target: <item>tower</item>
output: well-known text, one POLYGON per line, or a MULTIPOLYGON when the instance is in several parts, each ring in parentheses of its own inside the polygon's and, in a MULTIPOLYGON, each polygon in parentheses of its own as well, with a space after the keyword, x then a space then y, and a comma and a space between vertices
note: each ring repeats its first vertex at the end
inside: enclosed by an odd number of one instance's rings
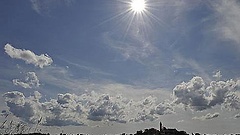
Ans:
POLYGON ((161 133, 163 128, 162 127, 162 123, 160 121, 160 131, 161 133))

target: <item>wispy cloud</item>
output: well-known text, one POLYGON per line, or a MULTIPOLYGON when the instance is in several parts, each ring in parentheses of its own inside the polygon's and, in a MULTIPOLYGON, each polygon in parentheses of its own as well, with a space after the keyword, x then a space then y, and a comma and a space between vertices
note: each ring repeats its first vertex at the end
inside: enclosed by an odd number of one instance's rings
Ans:
POLYGON ((33 52, 29 50, 21 49, 14 48, 12 45, 8 44, 6 44, 4 48, 6 53, 12 58, 24 60, 22 61, 25 61, 25 63, 30 64, 34 64, 34 65, 39 67, 42 68, 45 66, 47 66, 51 65, 53 61, 51 57, 50 57, 46 54, 37 55, 33 52))
POLYGON ((195 59, 187 58, 182 55, 178 53, 175 53, 174 56, 172 67, 176 70, 180 70, 185 68, 188 69, 192 69, 185 72, 187 73, 184 74, 198 75, 205 79, 208 82, 212 81, 211 80, 211 78, 208 73, 204 67, 201 67, 204 65, 202 65, 197 61, 195 59))
POLYGON ((102 71, 102 70, 95 67, 90 66, 85 64, 80 64, 75 62, 69 61, 71 60, 67 60, 63 58, 58 58, 61 60, 62 60, 67 63, 68 66, 66 67, 71 69, 71 67, 78 68, 79 70, 83 70, 89 72, 89 76, 92 76, 90 75, 94 74, 102 76, 113 76, 115 75, 102 71))
POLYGON ((75 0, 46 0, 48 1, 42 0, 30 0, 30 1, 32 5, 32 9, 38 13, 38 14, 43 15, 50 15, 48 14, 52 11, 51 10, 57 7, 62 4, 68 6, 72 5, 75 0))
POLYGON ((108 47, 109 47, 118 53, 122 56, 123 56, 123 58, 127 60, 128 59, 136 61, 142 63, 143 60, 151 56, 152 55, 157 52, 157 48, 153 46, 150 42, 146 40, 142 37, 137 37, 133 36, 132 39, 135 42, 129 41, 127 41, 123 42, 119 40, 114 39, 113 37, 114 36, 109 33, 105 33, 104 36, 104 41, 108 47))
POLYGON ((96 90, 97 91, 103 87, 100 87, 98 83, 95 83, 95 80, 84 76, 85 77, 81 77, 77 76, 74 72, 69 71, 69 69, 64 67, 56 66, 51 66, 38 71, 37 72, 39 80, 40 80, 43 87, 46 86, 45 88, 48 92, 48 86, 54 86, 54 89, 50 92, 53 92, 53 94, 57 94, 56 91, 72 92, 77 93, 82 93, 86 91, 92 90, 96 90))
POLYGON ((229 0, 227 1, 223 0, 219 0, 221 1, 214 2, 213 5, 216 15, 217 17, 218 15, 218 20, 216 23, 216 31, 218 32, 222 39, 226 40, 230 40, 236 42, 238 45, 240 42, 240 23, 239 25, 240 19, 240 7, 239 9, 240 4, 238 0, 229 0))

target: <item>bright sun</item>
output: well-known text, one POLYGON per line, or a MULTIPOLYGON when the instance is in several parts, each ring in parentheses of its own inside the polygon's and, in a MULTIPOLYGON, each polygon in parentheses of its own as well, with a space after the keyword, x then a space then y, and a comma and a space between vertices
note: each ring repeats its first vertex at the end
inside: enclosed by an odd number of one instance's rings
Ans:
POLYGON ((130 2, 131 6, 131 10, 137 13, 140 13, 144 11, 146 7, 146 5, 145 0, 131 0, 131 4, 130 2))

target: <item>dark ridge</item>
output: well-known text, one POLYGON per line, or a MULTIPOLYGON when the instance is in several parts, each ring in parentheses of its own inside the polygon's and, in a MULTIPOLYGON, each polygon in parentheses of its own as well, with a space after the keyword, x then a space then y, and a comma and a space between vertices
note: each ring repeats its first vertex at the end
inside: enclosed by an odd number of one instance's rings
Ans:
MULTIPOLYGON (((164 127, 162 123, 160 121, 160 125, 159 130, 157 129, 152 128, 138 131, 136 133, 132 134, 129 134, 123 133, 119 135, 189 135, 187 132, 183 131, 177 131, 179 130, 172 128, 174 129, 164 127)), ((0 134, 1 135, 50 135, 50 133, 30 133, 26 134, 22 133, 23 134, 0 134)), ((59 135, 75 135, 73 134, 59 133, 61 134, 59 135)), ((202 135, 199 133, 193 133, 191 135, 202 135)), ((86 135, 81 133, 79 134, 75 134, 78 135, 86 135)), ((240 133, 236 133, 235 135, 240 135, 240 133)), ((90 134, 85 134, 88 135, 90 134)), ((233 135, 235 134, 230 134, 233 135)), ((205 133, 204 135, 206 135, 205 133)))

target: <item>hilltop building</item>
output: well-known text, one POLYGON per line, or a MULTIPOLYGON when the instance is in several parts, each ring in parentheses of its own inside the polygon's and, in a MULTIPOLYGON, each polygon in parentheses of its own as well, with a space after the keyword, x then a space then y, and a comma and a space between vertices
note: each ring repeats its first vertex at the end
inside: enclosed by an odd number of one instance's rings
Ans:
POLYGON ((160 135, 189 135, 184 131, 179 131, 176 129, 169 129, 163 126, 162 122, 160 122, 160 130, 159 128, 160 133, 159 131, 160 135))
POLYGON ((141 130, 136 132, 134 135, 189 135, 184 131, 179 131, 176 129, 169 129, 163 126, 162 122, 160 122, 160 125, 159 130, 153 128, 149 129, 145 129, 144 131, 141 130))

